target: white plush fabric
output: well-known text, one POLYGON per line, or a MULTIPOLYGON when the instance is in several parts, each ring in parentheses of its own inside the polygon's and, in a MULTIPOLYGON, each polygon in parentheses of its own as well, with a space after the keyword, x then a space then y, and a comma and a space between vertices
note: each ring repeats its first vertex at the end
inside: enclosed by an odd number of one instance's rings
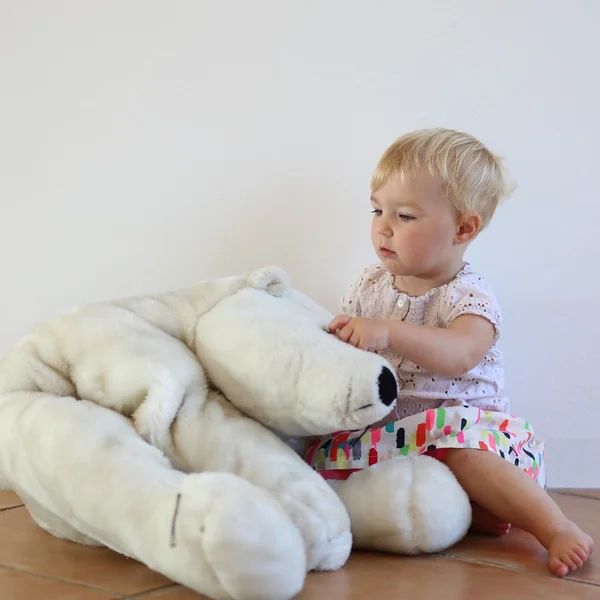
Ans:
POLYGON ((471 522, 470 504, 466 494, 447 467, 435 459, 425 456, 412 459, 401 457, 378 463, 367 469, 357 472, 345 481, 332 482, 350 514, 355 547, 405 554, 432 553, 446 549, 466 534, 471 522))
POLYGON ((436 461, 399 459, 355 475, 336 492, 279 437, 304 436, 365 427, 390 413, 397 385, 385 359, 350 347, 323 330, 332 315, 290 286, 286 273, 273 267, 243 276, 203 282, 189 289, 86 306, 35 328, 0 361, 0 488, 17 490, 37 523, 53 534, 82 543, 101 544, 139 560, 168 577, 215 599, 283 600, 299 593, 309 569, 332 570, 343 566, 351 550, 353 532, 358 546, 408 553, 439 550, 463 537, 470 517, 468 499, 448 470, 436 461))

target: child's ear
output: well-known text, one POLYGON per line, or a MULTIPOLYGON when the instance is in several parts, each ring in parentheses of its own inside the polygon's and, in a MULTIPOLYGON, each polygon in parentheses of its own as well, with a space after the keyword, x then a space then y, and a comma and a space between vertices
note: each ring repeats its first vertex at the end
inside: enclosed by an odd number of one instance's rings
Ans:
POLYGON ((477 236, 481 229, 482 223, 481 218, 476 212, 471 214, 463 215, 459 218, 457 230, 454 243, 459 244, 469 243, 477 236))

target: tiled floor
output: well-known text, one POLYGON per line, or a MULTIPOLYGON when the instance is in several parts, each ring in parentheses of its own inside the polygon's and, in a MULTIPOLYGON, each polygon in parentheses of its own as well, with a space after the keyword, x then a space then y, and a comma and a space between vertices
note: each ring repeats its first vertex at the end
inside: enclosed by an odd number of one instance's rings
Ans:
MULTIPOLYGON (((459 600, 486 598, 566 598, 573 600, 600 600, 600 550, 585 568, 562 580, 551 576, 546 568, 545 553, 535 540, 522 532, 515 531, 501 539, 472 535, 442 555, 412 558, 371 553, 355 553, 345 568, 335 573, 310 574, 305 589, 299 597, 303 600, 356 600, 371 597, 386 599, 405 598, 459 600)), ((34 524, 16 496, 8 492, 0 492, 0 600, 108 600, 120 598, 155 600, 202 600, 201 596, 174 584, 132 560, 126 559, 106 549, 81 546, 49 536, 34 524)), ((565 512, 594 537, 600 548, 600 490, 565 490, 552 493, 565 512)))

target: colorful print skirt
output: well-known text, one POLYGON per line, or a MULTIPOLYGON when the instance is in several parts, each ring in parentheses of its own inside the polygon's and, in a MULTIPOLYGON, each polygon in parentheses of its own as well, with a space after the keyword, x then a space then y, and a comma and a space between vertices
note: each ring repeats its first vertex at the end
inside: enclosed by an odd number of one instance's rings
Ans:
POLYGON ((306 462, 328 479, 345 479, 356 471, 397 456, 411 457, 426 454, 443 460, 444 452, 453 448, 469 448, 493 452, 523 470, 545 489, 545 455, 543 442, 535 436, 533 429, 526 420, 501 412, 486 411, 466 405, 429 410, 400 420, 380 428, 349 432, 339 432, 322 438, 311 445, 306 455, 306 462))

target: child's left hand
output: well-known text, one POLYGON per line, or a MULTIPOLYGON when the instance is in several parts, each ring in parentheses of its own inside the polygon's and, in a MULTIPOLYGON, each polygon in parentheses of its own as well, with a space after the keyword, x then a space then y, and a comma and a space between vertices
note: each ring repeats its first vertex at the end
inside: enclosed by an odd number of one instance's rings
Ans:
POLYGON ((389 343, 389 332, 386 321, 359 317, 352 318, 346 315, 338 315, 332 321, 329 326, 330 332, 336 334, 339 339, 363 350, 372 351, 382 350, 388 347, 389 343))

